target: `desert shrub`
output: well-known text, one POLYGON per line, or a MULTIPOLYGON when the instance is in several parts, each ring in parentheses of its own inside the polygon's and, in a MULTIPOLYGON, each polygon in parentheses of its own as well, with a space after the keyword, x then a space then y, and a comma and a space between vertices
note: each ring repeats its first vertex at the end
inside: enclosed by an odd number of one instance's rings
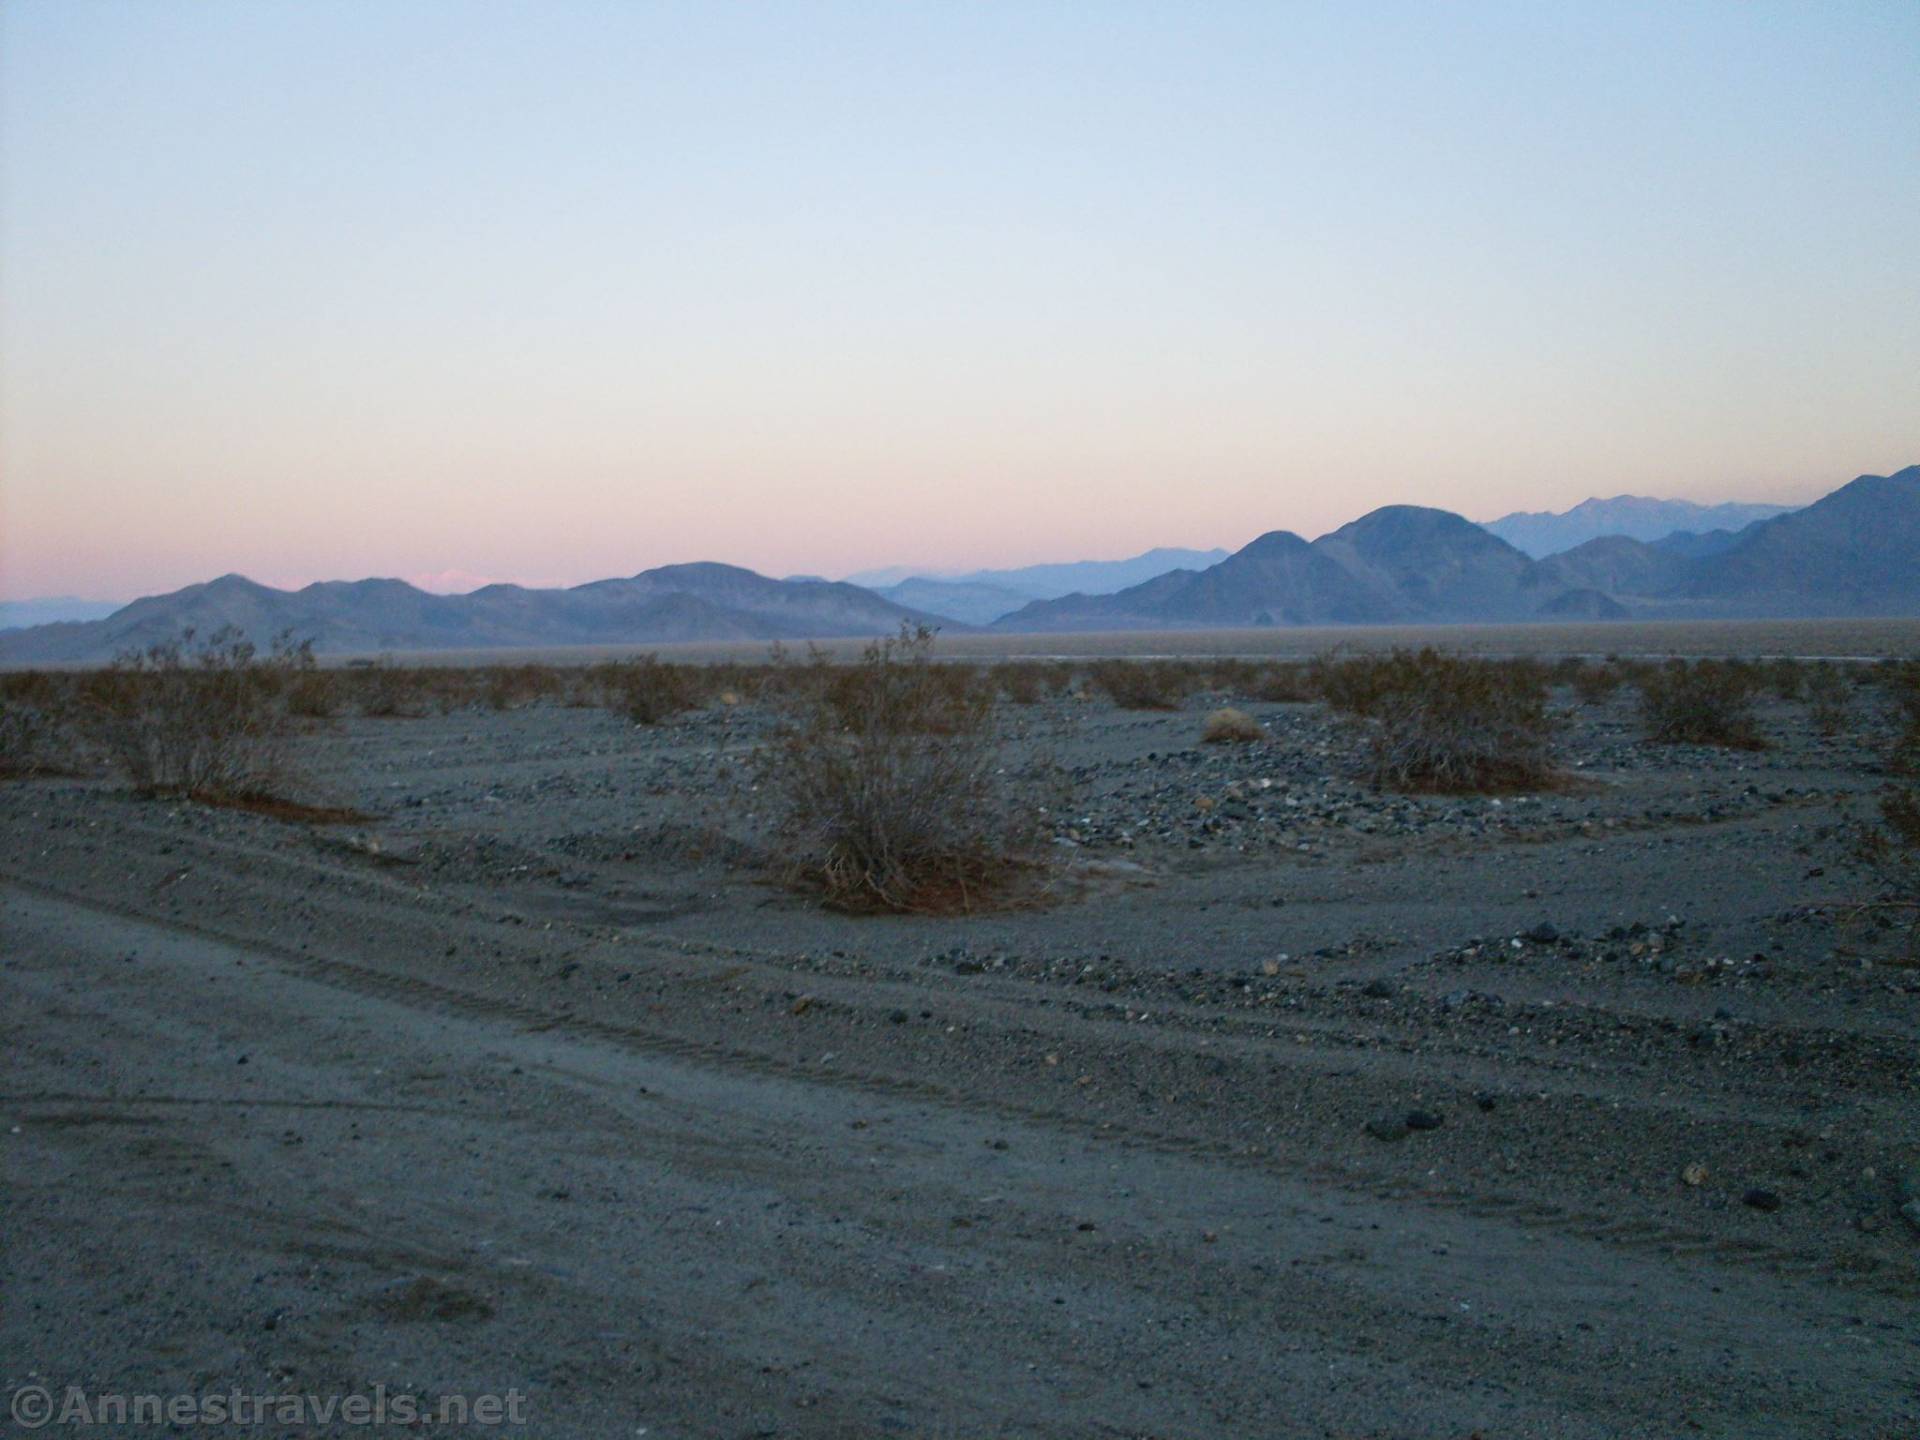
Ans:
POLYGON ((281 635, 264 657, 240 631, 227 626, 201 642, 190 629, 178 638, 120 658, 89 687, 88 723, 94 739, 140 793, 220 801, 270 799, 288 776, 288 749, 292 731, 286 692, 314 666, 310 646, 281 635))
POLYGON ((1642 714, 1650 739, 1662 743, 1689 743, 1748 749, 1765 747, 1752 715, 1756 677, 1752 667, 1729 661, 1703 660, 1692 662, 1677 659, 1645 672, 1640 680, 1642 714))
POLYGON ((1398 648, 1388 653, 1342 656, 1337 650, 1317 656, 1307 665, 1307 685, 1335 711, 1362 717, 1375 716, 1386 702, 1400 703, 1424 666, 1430 666, 1434 677, 1448 681, 1468 675, 1489 692, 1505 687, 1517 693, 1544 695, 1549 672, 1539 662, 1523 659, 1493 660, 1446 656, 1427 648, 1415 653, 1398 648))
POLYGON ((343 707, 343 687, 338 672, 311 667, 291 677, 286 686, 285 696, 288 713, 304 718, 329 719, 338 715, 343 707))
POLYGON ((1851 715, 1852 690, 1837 667, 1830 662, 1822 661, 1811 667, 1805 678, 1804 692, 1809 705, 1809 715, 1816 729, 1823 735, 1832 736, 1844 729, 1851 715))
POLYGON ((371 718, 387 718, 424 714, 424 690, 418 672, 402 670, 389 661, 379 661, 351 671, 350 689, 355 693, 361 714, 371 718))
POLYGON ((0 779, 18 778, 47 773, 66 768, 61 757, 69 751, 55 717, 40 705, 9 695, 0 698, 0 779))
POLYGON ((1261 666, 1252 660, 1231 657, 1217 659, 1207 666, 1201 678, 1204 688, 1224 694, 1248 694, 1260 678, 1261 666))
POLYGON ((1881 682, 1893 704, 1898 736, 1888 760, 1888 769, 1896 775, 1920 776, 1920 659, 1887 664, 1882 668, 1881 682))
POLYGON ((925 627, 904 627, 900 635, 869 646, 857 663, 835 664, 816 655, 811 666, 817 677, 801 690, 812 690, 830 718, 846 732, 878 731, 930 735, 962 735, 982 729, 998 693, 989 676, 970 664, 936 662, 931 653, 934 632, 925 627))
POLYGON ((654 654, 646 654, 628 660, 595 667, 595 674, 607 704, 637 725, 655 725, 698 707, 704 701, 703 691, 693 667, 661 662, 654 654))
POLYGON ((1093 686, 1107 694, 1123 710, 1178 710, 1193 687, 1193 678, 1187 669, 1173 662, 1136 660, 1102 660, 1089 666, 1089 677, 1093 686))
POLYGON ((1307 684, 1333 711, 1356 716, 1369 716, 1385 692, 1383 687, 1393 672, 1393 657, 1366 655, 1343 655, 1337 650, 1317 655, 1307 665, 1307 684))
POLYGON ((996 664, 989 672, 989 680, 1009 701, 1017 705, 1025 706, 1037 704, 1042 698, 1047 678, 1039 664, 1013 661, 996 664))
POLYGON ((1308 666, 1294 663, 1275 663, 1260 668, 1247 689, 1247 693, 1257 700, 1269 703, 1305 703, 1318 698, 1308 666))
POLYGON ((735 705, 748 703, 757 700, 768 685, 771 667, 764 665, 748 665, 737 662, 722 662, 706 667, 704 677, 706 690, 724 704, 735 705), (724 699, 731 694, 732 700, 724 699))
POLYGON ((1792 658, 1782 657, 1768 662, 1764 665, 1765 682, 1779 700, 1790 703, 1799 701, 1804 697, 1807 680, 1807 671, 1800 661, 1792 658))
POLYGON ((1057 697, 1069 695, 1073 691, 1077 676, 1076 667, 1069 661, 1053 661, 1047 663, 1042 667, 1047 687, 1051 693, 1057 697))
POLYGON ((962 911, 1006 897, 1029 867, 1022 857, 1033 835, 1004 791, 992 691, 965 667, 942 666, 931 658, 932 633, 924 628, 904 628, 899 636, 874 642, 852 665, 831 666, 817 655, 809 668, 844 671, 783 690, 788 712, 762 763, 761 787, 775 799, 787 854, 783 877, 835 908, 857 911, 962 911))
POLYGON ((517 708, 564 693, 565 682, 555 667, 534 664, 488 666, 484 668, 483 700, 489 708, 499 711, 517 708))
POLYGON ((1611 699, 1621 686, 1622 677, 1618 668, 1610 663, 1582 663, 1573 669, 1567 681, 1582 704, 1601 705, 1611 699))
POLYGON ((1204 724, 1201 738, 1204 743, 1249 743, 1264 740, 1267 733, 1255 718, 1241 710, 1229 707, 1217 710, 1208 715, 1204 724))
POLYGON ((1907 961, 1920 961, 1920 762, 1920 687, 1918 683, 1903 700, 1904 727, 1898 734, 1887 767, 1892 777, 1880 796, 1878 823, 1867 825, 1859 833, 1858 856, 1880 883, 1880 895, 1859 907, 1859 918, 1873 917, 1882 927, 1905 931, 1907 961))
POLYGON ((1446 656, 1429 649, 1344 662, 1362 668, 1361 682, 1353 687, 1351 701, 1370 722, 1369 762, 1372 781, 1377 787, 1411 791, 1484 792, 1537 788, 1552 781, 1552 719, 1548 712, 1544 669, 1538 666, 1446 656))

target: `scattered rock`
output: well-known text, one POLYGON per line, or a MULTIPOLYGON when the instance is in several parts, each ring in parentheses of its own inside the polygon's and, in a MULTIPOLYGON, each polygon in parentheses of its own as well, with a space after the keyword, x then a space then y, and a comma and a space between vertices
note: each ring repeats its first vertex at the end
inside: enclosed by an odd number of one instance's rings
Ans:
POLYGON ((1415 1109, 1408 1112, 1405 1118, 1405 1125, 1409 1130, 1420 1131, 1428 1131, 1440 1128, 1444 1122, 1442 1113, 1421 1109, 1415 1109))
POLYGON ((1698 1187, 1704 1184, 1709 1175, 1708 1167, 1703 1163, 1695 1161, 1685 1166, 1681 1173, 1682 1182, 1689 1187, 1698 1187))
POLYGON ((1762 1188, 1750 1188, 1742 1196, 1743 1203, 1751 1208, 1769 1213, 1779 1210, 1782 1205, 1782 1199, 1778 1193, 1762 1188))
POLYGON ((1529 941, 1542 944, 1549 944, 1557 942, 1560 937, 1560 933, 1554 925, 1543 922, 1536 925, 1526 932, 1524 938, 1529 941))
POLYGON ((1393 1142, 1405 1139, 1410 1132, 1404 1120, 1396 1116, 1381 1116, 1368 1120, 1364 1128, 1367 1134, 1376 1139, 1386 1142, 1393 1142))
POLYGON ((1362 990, 1362 994, 1370 998, 1391 998, 1396 992, 1396 987, 1390 982, 1382 978, 1376 978, 1366 983, 1362 990))

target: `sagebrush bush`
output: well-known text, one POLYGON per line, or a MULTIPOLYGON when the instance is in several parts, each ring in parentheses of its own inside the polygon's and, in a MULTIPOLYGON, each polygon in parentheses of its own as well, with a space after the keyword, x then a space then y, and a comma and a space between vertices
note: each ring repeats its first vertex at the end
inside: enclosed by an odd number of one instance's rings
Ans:
POLYGON ((489 708, 499 711, 517 708, 560 694, 564 683, 555 667, 535 664, 489 666, 484 668, 484 699, 489 708))
POLYGON ((286 690, 286 705, 290 714, 304 718, 329 719, 336 717, 343 708, 345 687, 338 672, 312 667, 289 679, 286 690))
POLYGON ((1844 729, 1852 714, 1852 689, 1834 663, 1822 661, 1814 665, 1805 677, 1804 692, 1809 705, 1809 716, 1817 731, 1823 735, 1832 736, 1844 729))
POLYGON ((1171 711, 1179 709, 1197 684, 1191 668, 1169 661, 1125 660, 1102 660, 1092 664, 1088 671, 1091 683, 1122 709, 1171 711))
POLYGON ((1583 704, 1594 705, 1604 704, 1613 697, 1622 684, 1622 677, 1617 667, 1608 663, 1591 663, 1581 662, 1566 676, 1577 697, 1583 704))
POLYGON ((1886 666, 1881 680, 1894 705, 1898 736, 1889 759, 1889 768, 1894 774, 1920 776, 1920 660, 1910 660, 1886 666))
POLYGON ((1248 694, 1260 678, 1261 668, 1258 663, 1247 659, 1227 657, 1210 662, 1199 677, 1202 688, 1225 694, 1248 694))
POLYGON ((1001 752, 994 720, 994 690, 968 667, 943 666, 932 659, 930 630, 906 628, 897 637, 873 642, 854 663, 835 667, 816 655, 808 682, 785 687, 781 698, 789 710, 761 765, 760 786, 777 804, 786 880, 836 908, 855 911, 963 911, 1006 899, 1030 870, 1027 855, 1035 830, 1008 797, 1001 775, 1001 752))
POLYGON ((1498 792, 1539 788, 1552 782, 1553 721, 1548 709, 1544 669, 1534 664, 1457 658, 1426 649, 1329 663, 1323 676, 1344 709, 1369 721, 1369 768, 1375 786, 1405 791, 1498 792))
POLYGON ((594 677, 609 706, 637 725, 657 725, 677 715, 700 707, 706 699, 706 688, 694 667, 661 662, 656 655, 648 654, 595 667, 594 677))
POLYGON ((64 767, 59 757, 66 747, 60 741, 59 728, 53 717, 39 705, 11 696, 0 697, 0 779, 18 778, 40 774, 64 767))
POLYGON ((1766 745, 1758 730, 1752 709, 1757 680, 1753 668, 1734 661, 1710 660, 1688 661, 1676 659, 1644 671, 1639 679, 1642 713, 1649 739, 1661 743, 1687 743, 1759 750, 1766 745))
POLYGON ((1880 896, 1860 907, 1865 914, 1877 916, 1884 926, 1905 931, 1905 959, 1920 962, 1920 665, 1902 674, 1895 672, 1892 688, 1902 721, 1887 768, 1892 777, 1881 794, 1877 825, 1867 827, 1860 835, 1859 853, 1881 884, 1880 896))
POLYGON ((1043 697, 1048 678, 1042 666, 1033 662, 1008 661, 994 665, 989 672, 989 680, 1012 704, 1027 706, 1037 704, 1043 697))
POLYGON ((815 659, 812 690, 825 713, 847 732, 892 732, 938 736, 977 734, 987 726, 998 691, 991 678, 969 663, 941 663, 932 658, 933 630, 908 626, 899 635, 868 646, 858 663, 838 665, 815 659))
POLYGON ((199 642, 190 629, 177 640, 154 644, 145 651, 124 655, 88 683, 86 719, 92 738, 141 794, 223 801, 270 800, 289 777, 288 754, 293 728, 286 698, 293 682, 313 669, 311 646, 281 635, 265 657, 238 631, 228 626, 199 642))
POLYGON ((1204 723, 1201 738, 1203 743, 1250 743, 1265 740, 1266 732, 1254 717, 1239 709, 1227 707, 1215 711, 1208 715, 1204 723))
POLYGON ((1273 663, 1260 668, 1249 685, 1248 692, 1255 699, 1269 703, 1306 703, 1319 698, 1314 686, 1309 667, 1299 663, 1273 663))
POLYGON ((1785 702, 1796 702, 1802 699, 1806 689, 1807 677, 1806 667, 1796 658, 1781 657, 1766 663, 1764 669, 1766 682, 1778 699, 1785 702))
POLYGON ((343 685, 363 716, 370 718, 390 718, 425 714, 421 692, 424 687, 417 683, 417 672, 403 671, 389 661, 381 660, 348 669, 344 674, 343 685))

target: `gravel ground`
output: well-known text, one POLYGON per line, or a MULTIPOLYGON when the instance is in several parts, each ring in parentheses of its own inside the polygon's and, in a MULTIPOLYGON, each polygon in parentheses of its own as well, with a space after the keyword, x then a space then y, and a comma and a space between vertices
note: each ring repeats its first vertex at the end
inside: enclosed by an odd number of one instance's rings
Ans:
POLYGON ((1820 737, 1798 704, 1763 706, 1764 752, 1646 745, 1627 692, 1598 707, 1559 694, 1561 784, 1499 799, 1380 795, 1356 778, 1360 737, 1316 705, 1252 705, 1264 743, 1199 746, 1207 698, 1152 716, 1070 698, 1006 712, 1008 783, 1046 813, 1049 903, 961 918, 845 918, 772 886, 753 761, 768 719, 749 704, 639 730, 602 711, 555 708, 326 724, 301 742, 313 797, 365 811, 366 824, 321 827, 133 798, 104 781, 48 779, 0 786, 0 996, 5 1002, 3 1379, 103 1391, 522 1392, 537 1435, 1910 1436, 1920 1424, 1919 974, 1854 906, 1871 885, 1850 863, 1849 829, 1870 812, 1891 722, 1866 690, 1844 735, 1820 737))

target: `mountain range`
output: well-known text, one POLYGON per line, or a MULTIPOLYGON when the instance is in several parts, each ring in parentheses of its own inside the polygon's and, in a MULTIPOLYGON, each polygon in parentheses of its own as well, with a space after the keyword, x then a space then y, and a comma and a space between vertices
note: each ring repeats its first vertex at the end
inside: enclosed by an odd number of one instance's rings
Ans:
POLYGON ((497 583, 463 595, 435 595, 396 579, 320 582, 295 591, 276 590, 236 574, 133 602, 104 619, 0 632, 0 663, 92 662, 175 637, 188 626, 203 635, 233 624, 262 644, 283 631, 313 641, 316 652, 369 654, 390 651, 729 640, 772 641, 890 633, 905 623, 939 623, 936 618, 896 605, 858 586, 836 582, 775 580, 742 568, 712 562, 670 566, 564 589, 538 589, 497 583))
MULTIPOLYGON (((1862 475, 1811 505, 1727 530, 1667 534, 1652 543, 1626 535, 1600 536, 1540 559, 1451 511, 1404 505, 1382 507, 1312 542, 1286 531, 1272 531, 1212 563, 1159 571, 1164 551, 1108 565, 1029 567, 1053 576, 1025 582, 1050 585, 1066 572, 1105 578, 1130 564, 1153 571, 1144 580, 1104 594, 1081 592, 1033 600, 991 622, 996 631, 1046 631, 1645 618, 1920 615, 1920 469, 1918 464, 1888 476, 1862 475)), ((175 636, 189 626, 204 634, 232 624, 261 642, 285 630, 328 653, 734 640, 769 641, 888 634, 906 622, 953 626, 932 612, 930 584, 1012 591, 974 576, 896 580, 884 595, 851 583, 808 578, 778 580, 717 562, 668 566, 560 590, 495 584, 461 595, 438 595, 392 579, 320 582, 296 591, 278 590, 235 575, 133 602, 103 618, 0 631, 0 664, 98 661, 175 636)))
POLYGON ((895 603, 971 624, 985 625, 1034 601, 1078 593, 1096 595, 1112 593, 1179 568, 1202 569, 1224 560, 1230 552, 1224 549, 1200 550, 1160 547, 1123 560, 1066 562, 958 573, 920 574, 902 566, 848 576, 848 582, 863 585, 895 603))
POLYGON ((0 602, 0 630, 70 621, 102 619, 118 610, 124 602, 99 601, 70 596, 58 596, 0 602))
POLYGON ((1623 536, 1604 536, 1539 560, 1496 535, 1451 512, 1414 506, 1386 506, 1310 543, 1290 532, 1272 531, 1205 571, 1176 571, 1107 596, 1076 595, 1034 603, 996 622, 994 628, 1011 631, 1382 623, 1441 623, 1583 619, 1920 614, 1920 465, 1889 476, 1862 476, 1806 508, 1761 519, 1725 536, 1666 537, 1657 544, 1623 536))
POLYGON ((1593 497, 1564 512, 1516 512, 1484 524, 1484 528, 1533 558, 1542 559, 1598 538, 1616 535, 1652 543, 1677 534, 1705 532, 1736 532, 1755 522, 1784 514, 1794 507, 1734 502, 1707 506, 1681 500, 1664 500, 1623 494, 1610 498, 1593 497))

